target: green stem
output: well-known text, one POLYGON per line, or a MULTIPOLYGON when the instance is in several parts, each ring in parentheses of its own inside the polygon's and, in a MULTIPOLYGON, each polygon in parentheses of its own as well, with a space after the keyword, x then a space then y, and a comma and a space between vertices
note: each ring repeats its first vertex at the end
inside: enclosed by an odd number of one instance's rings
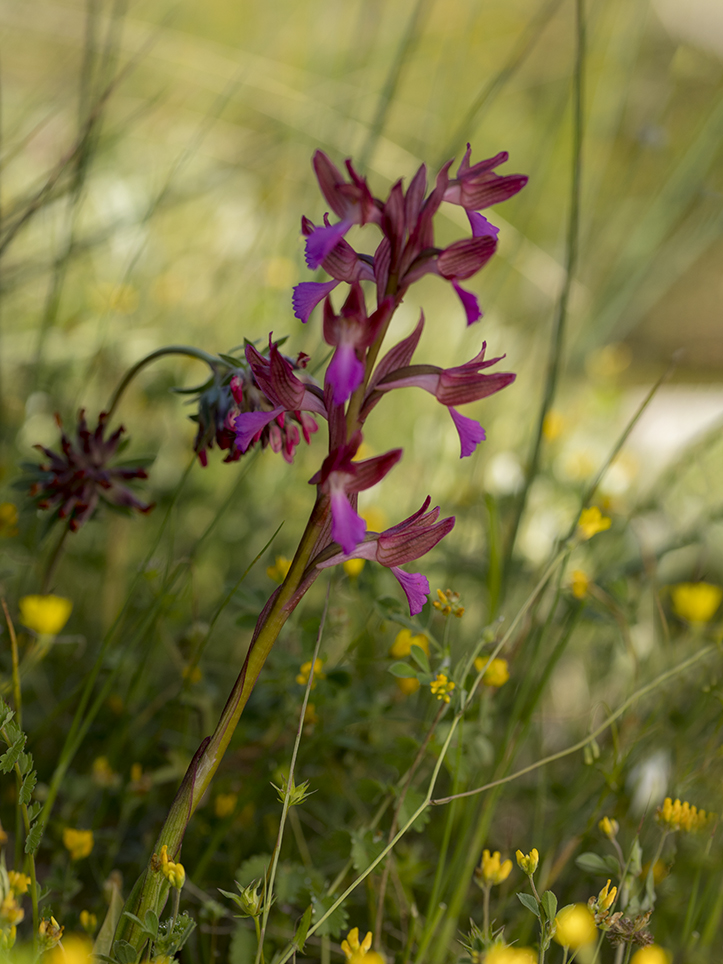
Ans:
POLYGON ((566 251, 566 274, 557 305, 553 327, 545 388, 538 418, 535 437, 526 473, 525 482, 515 507, 513 520, 507 544, 505 572, 508 571, 520 523, 524 513, 530 489, 539 470, 545 420, 553 404, 561 371, 571 290, 578 260, 579 244, 583 130, 584 114, 584 73, 586 45, 584 0, 576 0, 576 50, 573 80, 572 135, 572 165, 566 251))
POLYGON ((66 539, 70 531, 69 527, 64 524, 59 538, 51 553, 46 566, 41 586, 41 593, 44 595, 48 593, 63 551, 66 539))
POLYGON ((158 349, 141 359, 128 370, 117 387, 109 402, 106 412, 109 421, 112 417, 123 394, 134 377, 146 366, 157 359, 169 355, 184 355, 204 362, 214 369, 220 365, 227 365, 219 358, 193 346, 177 345, 171 345, 158 349))

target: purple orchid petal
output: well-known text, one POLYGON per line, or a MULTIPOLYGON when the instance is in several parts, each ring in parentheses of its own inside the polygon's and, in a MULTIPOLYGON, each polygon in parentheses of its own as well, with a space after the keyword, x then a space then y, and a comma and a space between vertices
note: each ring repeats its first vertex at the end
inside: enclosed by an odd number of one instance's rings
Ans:
POLYGON ((242 452, 246 452, 258 432, 285 411, 282 406, 269 411, 258 411, 239 414, 235 420, 236 444, 242 452))
POLYGON ((331 494, 332 524, 331 538, 340 544, 345 554, 351 554, 356 546, 363 541, 366 533, 366 522, 360 518, 351 506, 344 492, 340 490, 331 494))
POLYGON ((327 256, 353 224, 351 220, 342 220, 336 224, 325 227, 317 227, 307 239, 305 256, 308 267, 312 270, 318 268, 327 256))
POLYGON ((484 216, 477 212, 468 210, 467 215, 472 229, 473 237, 480 237, 489 236, 497 239, 500 229, 489 222, 484 216))
POLYGON ((391 567, 391 571, 395 576, 399 582, 407 597, 411 616, 419 614, 427 601, 430 590, 428 581, 426 577, 418 573, 410 574, 398 567, 391 567))
POLYGON ((461 458, 469 456, 475 451, 477 444, 486 439, 485 430, 479 423, 468 417, 462 415, 453 408, 449 406, 448 410, 452 418, 459 435, 461 446, 461 458))
POLYGON ((329 282, 302 282, 293 288, 292 303, 295 316, 303 323, 307 322, 314 308, 340 283, 337 279, 329 282))
POLYGON ((456 281, 452 281, 453 288, 459 297, 465 310, 468 326, 479 320, 482 316, 482 312, 479 306, 477 298, 473 293, 462 288, 456 281))
POLYGON ((333 387, 333 400, 335 404, 344 404, 363 380, 365 368, 363 363, 358 359, 353 345, 340 344, 337 349, 328 367, 326 376, 328 383, 333 387))

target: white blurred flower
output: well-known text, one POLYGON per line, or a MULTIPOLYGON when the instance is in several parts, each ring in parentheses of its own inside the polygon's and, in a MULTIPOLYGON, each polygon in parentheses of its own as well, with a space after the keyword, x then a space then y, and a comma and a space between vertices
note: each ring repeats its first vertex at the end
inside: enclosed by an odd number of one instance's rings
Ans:
POLYGON ((671 767, 669 753, 662 749, 656 751, 631 770, 627 780, 627 788, 632 798, 630 809, 635 816, 639 816, 645 812, 649 811, 663 801, 668 787, 671 767))
POLYGON ((516 454, 510 451, 503 451, 494 456, 487 465, 485 472, 485 487, 491 494, 499 496, 514 494, 520 490, 524 481, 524 476, 520 462, 516 454))

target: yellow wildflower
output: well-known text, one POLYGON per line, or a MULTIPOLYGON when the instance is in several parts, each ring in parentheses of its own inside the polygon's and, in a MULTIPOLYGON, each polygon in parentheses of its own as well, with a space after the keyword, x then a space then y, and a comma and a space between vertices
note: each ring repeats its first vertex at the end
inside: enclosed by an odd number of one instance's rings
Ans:
POLYGON ((578 599, 583 599, 588 591, 590 580, 584 571, 580 570, 574 570, 571 574, 571 582, 570 586, 573 596, 578 599))
MULTIPOLYGON (((296 678, 296 682, 300 685, 307 686, 311 672, 312 662, 308 661, 301 665, 299 673, 296 678)), ((312 690, 316 685, 316 680, 326 678, 325 674, 322 672, 323 662, 321 659, 316 659, 314 663, 314 681, 311 686, 312 690)))
POLYGON ((631 964, 670 964, 671 959, 671 955, 658 945, 653 944, 639 949, 633 955, 631 959, 631 964))
POLYGON ((592 915, 585 904, 576 904, 564 909, 557 916, 555 920, 556 928, 553 936, 558 943, 573 950, 594 942, 597 936, 597 929, 592 915))
POLYGON ((71 934, 59 945, 52 950, 48 957, 42 960, 48 964, 90 964, 94 960, 92 956, 92 944, 87 937, 76 934, 71 934))
POLYGON ((395 659, 401 659, 410 655, 412 645, 418 646, 427 655, 429 655, 429 641, 425 634, 419 634, 413 635, 410 629, 404 627, 397 635, 388 654, 395 659))
POLYGON ((601 890, 598 895, 596 903, 600 911, 607 911, 614 904, 617 894, 617 886, 610 887, 612 880, 608 879, 605 886, 601 890))
POLYGON ((80 912, 79 918, 81 925, 85 931, 92 934, 97 929, 97 919, 96 915, 86 910, 80 912))
POLYGON ((583 509, 578 521, 578 529, 583 539, 588 540, 598 533, 609 529, 611 525, 611 519, 603 515, 598 506, 592 506, 591 507, 583 509))
POLYGON ((216 796, 214 803, 214 811, 216 816, 222 819, 230 816, 235 810, 238 798, 237 793, 221 793, 216 796))
POLYGON ((316 709, 315 704, 308 702, 304 713, 303 726, 313 726, 320 721, 316 709))
POLYGON ((714 815, 706 814, 706 810, 698 810, 696 806, 692 806, 686 801, 682 802, 678 799, 673 803, 670 797, 666 797, 662 807, 657 808, 656 821, 671 831, 683 830, 687 832, 691 832, 703 829, 714 815))
POLYGON ((436 678, 430 684, 431 693, 436 696, 438 700, 443 701, 448 704, 451 698, 450 695, 455 687, 455 683, 447 678, 445 673, 438 673, 436 678))
POLYGON ((114 772, 108 760, 105 756, 100 756, 93 761, 92 768, 92 777, 94 782, 100 787, 109 788, 116 786, 120 783, 120 775, 114 772))
POLYGON ((31 595, 23 597, 19 600, 20 616, 21 622, 28 628, 42 635, 56 635, 61 631, 67 622, 73 607, 71 600, 54 595, 31 595))
POLYGON ((478 868, 475 869, 475 877, 476 881, 480 886, 493 885, 500 885, 509 875, 513 866, 512 862, 509 858, 502 862, 499 850, 491 854, 486 848, 483 852, 481 862, 478 868))
POLYGON ((199 683, 203 678, 203 673, 199 666, 190 663, 185 665, 182 672, 182 678, 187 681, 192 685, 199 683))
POLYGON ((484 958, 484 964, 537 964, 538 956, 531 948, 510 946, 496 945, 489 950, 484 958))
POLYGON ((368 931, 362 943, 359 940, 359 932, 358 928, 353 928, 348 934, 346 939, 341 944, 341 948, 347 960, 353 964, 360 962, 364 964, 384 964, 383 959, 377 952, 370 950, 372 942, 372 933, 368 931))
POLYGON ((179 890, 181 890, 185 882, 185 869, 181 863, 170 860, 168 853, 167 845, 163 845, 161 849, 160 855, 155 855, 152 862, 161 872, 171 885, 179 890))
MULTIPOLYGON (((664 861, 659 859, 655 863, 653 866, 653 880, 655 884, 659 883, 669 875, 670 869, 664 861)), ((648 860, 642 867, 639 876, 641 880, 646 881, 650 868, 651 864, 648 860)))
POLYGON ((359 512, 360 517, 367 523, 368 530, 372 532, 381 532, 388 526, 388 519, 386 513, 377 507, 370 506, 363 509, 359 512))
POLYGON ((5 896, 0 905, 0 926, 5 927, 9 926, 13 927, 20 923, 24 918, 24 911, 18 903, 15 896, 12 892, 8 892, 5 896))
POLYGON ((56 946, 61 939, 64 931, 64 927, 58 923, 52 915, 49 919, 43 918, 40 922, 38 929, 39 942, 44 950, 48 950, 56 946))
POLYGON ((723 588, 704 582, 677 584, 671 588, 672 605, 674 613, 682 619, 694 624, 704 624, 710 621, 718 608, 723 598, 723 588))
POLYGON ((365 564, 365 559, 358 558, 346 560, 343 564, 343 568, 346 574, 351 578, 357 578, 363 569, 365 564))
POLYGON ((539 863, 539 854, 537 849, 533 848, 526 856, 519 848, 516 852, 516 860, 519 868, 528 876, 534 875, 539 863))
POLYGON ((438 600, 434 601, 433 606, 445 616, 453 615, 460 618, 464 615, 465 609, 459 605, 460 594, 449 589, 445 591, 437 589, 438 600))
POLYGON ((418 679, 414 677, 409 677, 407 678, 397 678, 396 681, 397 688, 405 695, 411 695, 418 691, 420 687, 420 683, 418 679))
MULTIPOLYGON (((507 659, 499 658, 495 658, 490 663, 483 675, 482 679, 482 683, 489 687, 498 688, 504 685, 510 677, 507 659)), ((483 657, 477 657, 474 662, 475 669, 480 672, 487 663, 487 659, 483 657)))
POLYGON ((129 789, 136 794, 144 794, 149 792, 153 784, 153 778, 151 773, 144 773, 142 766, 138 761, 131 765, 130 772, 130 784, 129 789))
POLYGON ((545 416, 543 423, 543 436, 548 441, 553 441, 561 435, 565 427, 566 421, 563 415, 552 408, 545 416))
POLYGON ((70 854, 71 860, 79 860, 88 856, 91 852, 94 845, 94 836, 92 831, 88 830, 80 830, 67 827, 63 830, 63 844, 70 854))
POLYGON ((18 512, 17 507, 12 503, 4 502, 0 504, 0 537, 8 538, 16 536, 18 533, 17 525, 18 521, 18 512))
POLYGON ((614 839, 619 831, 619 824, 617 820, 605 816, 598 822, 598 827, 603 834, 610 839, 614 839))
POLYGON ((286 577, 291 566, 292 560, 280 555, 275 557, 275 563, 266 570, 267 576, 276 582, 282 583, 286 577))
POLYGON ((28 892, 28 889, 31 882, 31 878, 23 873, 11 869, 8 873, 9 886, 16 895, 22 895, 28 892))

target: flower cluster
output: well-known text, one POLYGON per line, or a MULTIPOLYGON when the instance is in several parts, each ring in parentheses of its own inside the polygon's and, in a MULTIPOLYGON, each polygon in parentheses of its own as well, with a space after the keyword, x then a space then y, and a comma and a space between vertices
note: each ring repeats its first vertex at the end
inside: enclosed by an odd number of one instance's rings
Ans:
POLYGON ((501 856, 499 850, 491 854, 486 848, 483 852, 481 862, 479 866, 474 872, 475 880, 480 886, 499 885, 508 877, 512 870, 513 866, 512 862, 509 858, 501 862, 501 856))
POLYGON ((444 591, 437 589, 437 600, 434 601, 433 606, 436 609, 444 616, 454 615, 455 617, 460 618, 464 615, 465 608, 459 604, 460 594, 450 589, 444 591))
POLYGON ((139 500, 126 483, 133 480, 148 478, 145 469, 135 466, 110 465, 122 445, 121 438, 125 428, 121 426, 106 439, 108 415, 100 413, 96 429, 90 430, 82 409, 79 414, 74 441, 63 431, 59 416, 57 421, 61 431, 61 454, 42 446, 36 446, 46 457, 47 461, 37 466, 26 466, 33 475, 29 493, 36 499, 38 508, 55 510, 59 519, 66 520, 71 531, 76 532, 91 518, 101 500, 116 508, 135 509, 143 513, 149 512, 153 506, 139 500))
POLYGON ((0 868, 0 949, 6 950, 13 947, 16 937, 17 926, 24 919, 25 913, 19 902, 18 898, 27 893, 31 880, 26 874, 12 870, 6 872, 3 864, 0 868))
POLYGON ((697 806, 692 806, 686 801, 682 803, 678 798, 673 802, 670 797, 666 797, 662 806, 657 809, 656 819, 659 824, 670 831, 683 830, 689 832, 704 829, 714 815, 707 814, 705 810, 698 810, 697 806))
POLYGON ((439 700, 444 702, 445 704, 449 704, 451 700, 451 694, 455 687, 455 682, 448 679, 446 673, 438 673, 435 679, 431 681, 430 686, 431 693, 439 700))
POLYGON ((63 844, 70 854, 71 860, 76 861, 86 858, 92 852, 94 844, 94 836, 92 830, 82 830, 66 827, 63 831, 63 844))
POLYGON ((179 890, 183 888, 185 881, 185 869, 181 863, 172 861, 169 857, 167 845, 162 845, 159 855, 154 855, 152 865, 162 873, 171 886, 179 890))
POLYGON ((332 280, 303 282, 295 288, 292 300, 296 317, 306 324, 316 306, 323 304, 323 339, 334 350, 321 385, 305 373, 306 355, 294 362, 282 354, 271 333, 264 353, 248 342, 232 378, 217 379, 208 388, 206 412, 200 405, 197 447, 216 443, 229 448, 229 459, 259 444, 269 444, 291 462, 302 432, 308 443, 321 418, 328 423, 329 453, 309 483, 317 487, 318 532, 313 558, 298 587, 305 588, 322 567, 372 559, 391 569, 405 591, 413 615, 420 611, 430 590, 426 578, 400 568, 431 550, 454 526, 454 518, 438 521, 439 509, 429 509, 429 500, 411 517, 383 532, 368 532, 366 519, 357 511, 358 494, 379 483, 403 456, 400 447, 372 458, 360 459, 364 423, 387 392, 406 387, 422 388, 447 408, 459 438, 461 457, 470 456, 486 435, 481 425, 457 411, 459 406, 493 395, 514 381, 514 373, 487 371, 502 358, 486 359, 486 345, 468 362, 451 368, 411 363, 424 329, 424 315, 411 333, 382 356, 380 352, 393 315, 411 285, 430 272, 449 282, 461 301, 469 324, 482 316, 475 296, 459 284, 472 276, 495 254, 498 230, 478 212, 517 193, 528 179, 520 175, 499 176, 494 170, 508 158, 505 154, 471 165, 469 146, 455 178, 450 175, 451 161, 441 169, 429 194, 425 166, 420 167, 405 191, 399 180, 384 200, 375 197, 349 160, 344 174, 319 150, 312 160, 322 194, 339 221, 333 224, 325 214, 323 226, 303 218, 307 265, 312 269, 323 268, 332 280), (434 244, 434 218, 444 201, 465 208, 472 234, 442 249, 434 244), (357 252, 344 237, 353 225, 373 225, 382 235, 373 253, 357 252), (342 284, 347 288, 340 306, 333 306, 330 293, 342 284), (369 306, 363 285, 371 285, 375 303, 369 306))

